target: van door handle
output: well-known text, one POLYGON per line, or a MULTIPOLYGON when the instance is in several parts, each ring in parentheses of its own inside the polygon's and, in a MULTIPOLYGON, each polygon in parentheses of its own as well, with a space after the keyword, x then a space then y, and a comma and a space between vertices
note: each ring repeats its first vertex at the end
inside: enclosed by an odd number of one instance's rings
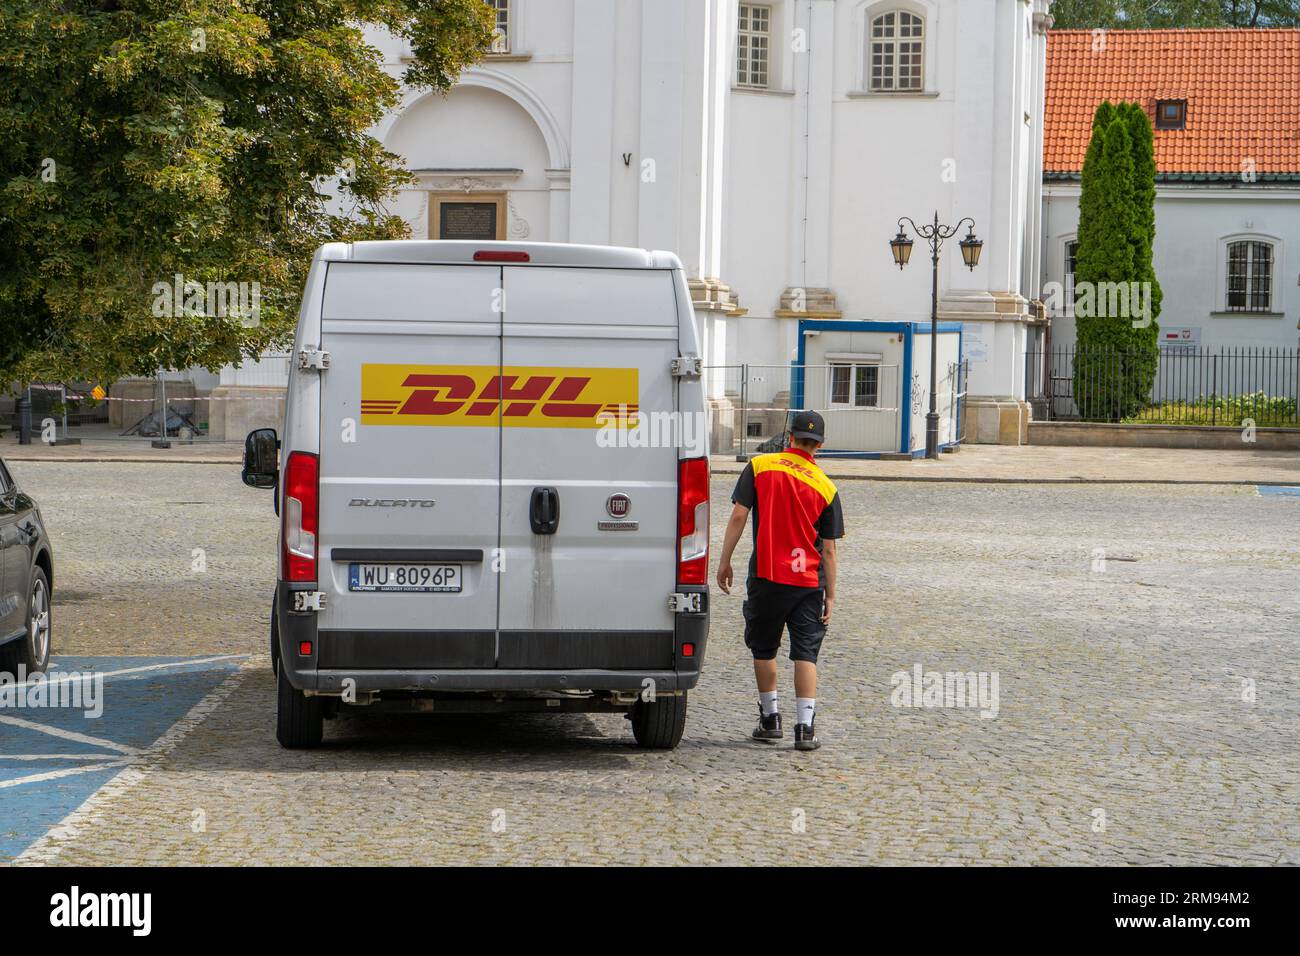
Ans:
POLYGON ((555 487, 539 486, 532 490, 530 505, 530 523, 533 532, 537 534, 555 534, 558 528, 560 509, 558 491, 555 487))

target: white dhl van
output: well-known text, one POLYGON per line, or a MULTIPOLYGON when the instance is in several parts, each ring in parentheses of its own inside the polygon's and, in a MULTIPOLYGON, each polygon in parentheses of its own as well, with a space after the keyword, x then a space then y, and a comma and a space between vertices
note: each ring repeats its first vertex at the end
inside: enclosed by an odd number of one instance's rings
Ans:
POLYGON ((322 741, 322 721, 344 706, 450 711, 624 711, 639 746, 672 749, 682 737, 689 689, 698 682, 708 633, 708 465, 700 353, 683 268, 674 254, 625 248, 510 242, 388 241, 324 245, 310 268, 294 343, 283 435, 260 428, 245 441, 244 482, 274 489, 281 522, 279 578, 271 617, 271 650, 278 681, 277 739, 286 747, 311 747, 322 741))

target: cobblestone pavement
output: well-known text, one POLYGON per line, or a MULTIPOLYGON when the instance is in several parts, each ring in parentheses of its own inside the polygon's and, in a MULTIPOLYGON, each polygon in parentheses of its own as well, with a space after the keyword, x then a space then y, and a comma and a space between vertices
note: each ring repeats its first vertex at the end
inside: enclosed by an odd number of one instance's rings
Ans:
MULTIPOLYGON (((823 653, 818 711, 823 750, 811 755, 748 742, 755 699, 739 621, 739 597, 716 594, 705 675, 692 695, 686 739, 675 753, 639 753, 620 717, 356 717, 327 724, 326 747, 311 753, 281 751, 273 739, 274 682, 264 659, 255 661, 222 686, 226 697, 175 746, 103 790, 69 830, 39 847, 39 858, 70 863, 998 863, 1300 863, 1299 663, 1300 497, 1262 496, 1245 487, 1028 486, 842 482, 847 526, 839 604, 823 653), (892 675, 921 669, 998 674, 998 713, 987 720, 976 709, 891 707, 892 675)), ((268 496, 241 487, 233 467, 16 463, 16 478, 39 498, 56 543, 56 648, 66 654, 263 653, 275 523, 268 496), (192 548, 204 548, 208 570, 191 572, 192 548)), ((716 479, 714 531, 720 534, 732 478, 716 479)), ((782 662, 782 707, 794 709, 790 671, 782 662)))

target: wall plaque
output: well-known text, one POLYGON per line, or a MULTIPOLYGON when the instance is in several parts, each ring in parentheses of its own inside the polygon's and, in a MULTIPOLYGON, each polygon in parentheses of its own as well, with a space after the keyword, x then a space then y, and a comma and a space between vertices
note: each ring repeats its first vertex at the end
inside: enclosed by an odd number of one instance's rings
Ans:
POLYGON ((497 238, 498 202, 444 201, 439 204, 439 219, 438 238, 452 240, 493 240, 497 238))

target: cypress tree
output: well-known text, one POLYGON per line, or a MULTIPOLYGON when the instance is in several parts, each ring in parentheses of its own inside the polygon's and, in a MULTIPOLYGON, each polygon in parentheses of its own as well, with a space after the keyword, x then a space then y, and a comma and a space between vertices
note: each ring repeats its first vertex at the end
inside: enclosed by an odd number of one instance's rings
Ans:
POLYGON ((1133 149, 1135 185, 1134 196, 1143 230, 1135 247, 1135 267, 1141 288, 1150 290, 1149 307, 1149 323, 1144 327, 1132 328, 1130 333, 1132 360, 1129 371, 1129 379, 1132 383, 1133 401, 1140 407, 1127 409, 1125 414, 1132 414, 1144 406, 1151 393, 1158 367, 1159 355, 1159 327, 1157 321, 1161 310, 1162 292, 1153 266, 1153 250, 1155 234, 1156 167, 1151 122, 1139 104, 1126 102, 1127 122, 1133 149))
POLYGON ((1084 419, 1118 421, 1139 411, 1149 398, 1158 362, 1158 330, 1154 320, 1160 299, 1150 255, 1154 236, 1154 160, 1150 123, 1138 105, 1102 103, 1095 113, 1091 138, 1082 173, 1076 271, 1077 344, 1073 383, 1076 402, 1084 419), (1151 322, 1134 328, 1143 299, 1129 300, 1128 314, 1110 314, 1103 306, 1118 303, 1103 291, 1121 283, 1125 295, 1138 283, 1139 294, 1150 283, 1151 322))

